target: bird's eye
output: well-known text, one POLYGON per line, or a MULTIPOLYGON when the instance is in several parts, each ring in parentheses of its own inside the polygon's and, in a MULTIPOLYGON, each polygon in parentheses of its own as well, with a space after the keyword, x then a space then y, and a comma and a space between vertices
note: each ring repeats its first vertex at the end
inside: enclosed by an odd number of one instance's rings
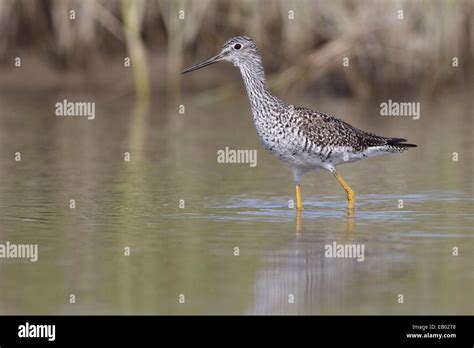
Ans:
POLYGON ((234 49, 239 50, 241 49, 242 45, 240 44, 235 44, 234 47, 234 49))

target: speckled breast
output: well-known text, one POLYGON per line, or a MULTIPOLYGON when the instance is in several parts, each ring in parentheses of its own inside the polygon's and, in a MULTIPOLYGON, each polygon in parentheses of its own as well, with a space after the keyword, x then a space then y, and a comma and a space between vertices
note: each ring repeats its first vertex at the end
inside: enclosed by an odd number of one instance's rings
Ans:
POLYGON ((304 142, 296 127, 288 122, 284 115, 273 115, 269 116, 255 115, 254 113, 254 121, 257 133, 261 143, 268 152, 285 162, 290 162, 293 164, 297 164, 306 165, 307 161, 306 158, 309 154, 304 151, 304 142))

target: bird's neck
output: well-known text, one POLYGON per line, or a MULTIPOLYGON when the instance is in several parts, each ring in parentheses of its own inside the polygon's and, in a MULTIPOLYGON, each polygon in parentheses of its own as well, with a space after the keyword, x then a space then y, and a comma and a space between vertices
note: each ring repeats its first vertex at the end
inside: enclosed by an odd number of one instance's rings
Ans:
POLYGON ((246 89, 248 97, 254 116, 255 118, 257 113, 264 108, 267 102, 279 100, 275 97, 268 91, 266 83, 264 70, 262 64, 258 60, 253 62, 247 62, 239 66, 240 71, 245 84, 246 89))

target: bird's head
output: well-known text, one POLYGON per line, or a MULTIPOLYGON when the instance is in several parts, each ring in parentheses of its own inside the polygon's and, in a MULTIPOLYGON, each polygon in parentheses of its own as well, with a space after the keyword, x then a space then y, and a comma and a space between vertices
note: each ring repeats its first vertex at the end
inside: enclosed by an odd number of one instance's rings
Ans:
POLYGON ((192 66, 182 72, 184 74, 221 61, 225 61, 230 62, 239 67, 245 64, 258 62, 261 65, 261 59, 256 45, 252 39, 244 36, 238 36, 230 39, 224 44, 222 49, 219 54, 206 60, 206 61, 200 63, 192 66))

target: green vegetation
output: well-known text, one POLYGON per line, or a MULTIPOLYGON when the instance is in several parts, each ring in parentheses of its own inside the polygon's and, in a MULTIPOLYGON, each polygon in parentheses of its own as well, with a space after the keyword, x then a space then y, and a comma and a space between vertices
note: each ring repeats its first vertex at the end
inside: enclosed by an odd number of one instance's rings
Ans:
MULTIPOLYGON (((303 89, 326 86, 331 92, 365 98, 384 91, 401 90, 420 90, 429 96, 449 82, 464 82, 473 75, 472 64, 474 60, 474 2, 470 0, 453 1, 449 0, 356 1, 348 0, 324 1, 301 0, 297 1, 264 0, 260 1, 190 0, 130 0, 78 1, 0 0, 0 66, 5 70, 12 66, 13 57, 21 54, 36 55, 38 64, 46 65, 50 74, 61 73, 65 70, 81 72, 99 64, 98 71, 123 68, 123 57, 131 57, 131 77, 128 81, 115 74, 128 89, 134 88, 138 94, 146 96, 149 92, 149 76, 156 92, 175 93, 180 90, 180 79, 176 77, 184 65, 215 53, 228 37, 244 34, 254 38, 263 52, 266 67, 273 87, 281 89, 290 88, 303 89), (343 68, 345 58, 351 68, 343 68), (459 67, 453 67, 453 61, 456 57, 459 67), (75 18, 71 19, 71 9, 75 18)), ((221 76, 216 74, 210 82, 219 81, 221 76)), ((97 80, 102 76, 96 71, 93 75, 97 80)))

